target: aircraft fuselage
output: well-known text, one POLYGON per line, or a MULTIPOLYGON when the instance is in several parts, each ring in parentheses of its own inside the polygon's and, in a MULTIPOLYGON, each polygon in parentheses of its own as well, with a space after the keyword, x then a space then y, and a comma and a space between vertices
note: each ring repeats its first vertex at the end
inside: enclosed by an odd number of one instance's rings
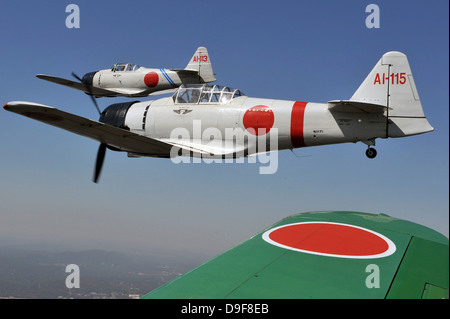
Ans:
POLYGON ((264 143, 269 146, 271 139, 276 138, 276 150, 291 149, 302 147, 362 141, 366 142, 376 138, 386 138, 387 127, 387 118, 385 114, 341 113, 329 111, 328 104, 256 98, 242 96, 224 104, 175 104, 172 97, 151 101, 134 103, 129 107, 125 120, 125 126, 135 133, 159 140, 167 141, 177 139, 189 139, 194 143, 213 148, 225 147, 227 140, 234 139, 234 149, 227 149, 226 153, 244 151, 246 156, 252 153, 245 151, 252 148, 252 143, 264 143))

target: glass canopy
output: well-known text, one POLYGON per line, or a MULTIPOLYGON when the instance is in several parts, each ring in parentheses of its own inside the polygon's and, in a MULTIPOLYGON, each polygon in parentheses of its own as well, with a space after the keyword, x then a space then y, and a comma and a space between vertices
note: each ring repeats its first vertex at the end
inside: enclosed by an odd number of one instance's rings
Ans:
POLYGON ((239 90, 230 88, 225 86, 205 84, 192 84, 190 85, 181 85, 172 97, 176 104, 223 104, 227 103, 233 99, 242 96, 246 96, 239 90))
POLYGON ((129 63, 117 63, 112 66, 111 71, 115 72, 118 71, 134 71, 140 68, 140 66, 135 64, 129 63))

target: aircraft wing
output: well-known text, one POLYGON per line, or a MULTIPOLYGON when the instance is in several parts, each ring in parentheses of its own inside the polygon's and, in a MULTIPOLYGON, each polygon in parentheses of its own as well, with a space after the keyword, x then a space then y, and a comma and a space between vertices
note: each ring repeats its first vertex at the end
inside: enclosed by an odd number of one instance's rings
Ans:
POLYGON ((448 298, 449 280, 449 239, 437 232, 417 224, 382 214, 378 215, 356 212, 313 212, 291 216, 270 227, 252 238, 149 293, 142 298, 152 299, 172 299, 176 298, 197 299, 221 298, 240 299, 294 299, 313 298, 317 299, 408 298, 448 298))
POLYGON ((156 91, 150 94, 147 95, 149 96, 154 96, 168 94, 172 94, 179 88, 174 88, 172 89, 168 89, 164 90, 156 91))
POLYGON ((140 156, 152 156, 169 157, 173 147, 187 151, 182 155, 191 156, 208 156, 212 158, 233 154, 238 151, 243 152, 244 150, 243 145, 239 148, 224 148, 221 141, 210 142, 206 144, 200 141, 160 139, 156 139, 137 134, 123 129, 65 112, 52 107, 35 103, 17 101, 19 102, 9 102, 4 107, 5 110, 19 114, 74 133, 83 136, 87 137, 129 153, 140 156))
POLYGON ((91 86, 88 87, 87 85, 80 82, 77 82, 70 80, 53 76, 39 74, 35 77, 48 81, 69 87, 79 90, 80 90, 86 93, 101 97, 102 96, 119 96, 122 94, 116 92, 91 86))
POLYGON ((119 128, 113 126, 88 119, 47 106, 35 103, 25 102, 10 102, 4 105, 5 110, 19 114, 74 133, 83 136, 90 138, 117 148, 123 151, 150 156, 169 156, 172 145, 119 128))
POLYGON ((212 159, 217 158, 233 158, 233 156, 237 154, 241 156, 245 155, 246 145, 239 143, 229 143, 234 145, 227 146, 222 140, 203 141, 201 140, 185 140, 165 139, 161 139, 161 141, 165 142, 181 149, 183 149, 193 153, 197 156, 201 156, 212 159))

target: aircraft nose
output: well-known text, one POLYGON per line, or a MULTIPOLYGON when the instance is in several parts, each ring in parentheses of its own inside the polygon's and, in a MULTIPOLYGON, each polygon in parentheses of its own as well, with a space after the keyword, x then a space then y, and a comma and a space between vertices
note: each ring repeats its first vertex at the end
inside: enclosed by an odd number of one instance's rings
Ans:
POLYGON ((85 74, 83 77, 81 82, 84 84, 91 86, 93 85, 93 79, 97 71, 93 72, 90 72, 85 74))

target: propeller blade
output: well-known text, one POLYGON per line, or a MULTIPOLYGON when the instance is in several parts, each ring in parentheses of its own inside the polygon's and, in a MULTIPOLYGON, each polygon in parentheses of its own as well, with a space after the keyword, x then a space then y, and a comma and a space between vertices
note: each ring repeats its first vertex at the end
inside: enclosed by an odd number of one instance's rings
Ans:
POLYGON ((106 144, 102 143, 101 143, 98 150, 97 156, 95 169, 93 181, 95 183, 97 183, 101 172, 105 156, 106 150, 106 144))
POLYGON ((101 112, 97 102, 96 99, 92 93, 90 85, 85 84, 79 76, 76 73, 72 72, 71 75, 82 83, 86 85, 85 86, 88 91, 88 93, 99 114, 100 116, 101 114, 101 112))
POLYGON ((70 74, 75 78, 81 82, 82 82, 82 80, 78 75, 73 72, 70 74))
POLYGON ((90 95, 91 99, 95 106, 100 116, 101 116, 101 112, 96 100, 96 98, 92 95, 90 95))

